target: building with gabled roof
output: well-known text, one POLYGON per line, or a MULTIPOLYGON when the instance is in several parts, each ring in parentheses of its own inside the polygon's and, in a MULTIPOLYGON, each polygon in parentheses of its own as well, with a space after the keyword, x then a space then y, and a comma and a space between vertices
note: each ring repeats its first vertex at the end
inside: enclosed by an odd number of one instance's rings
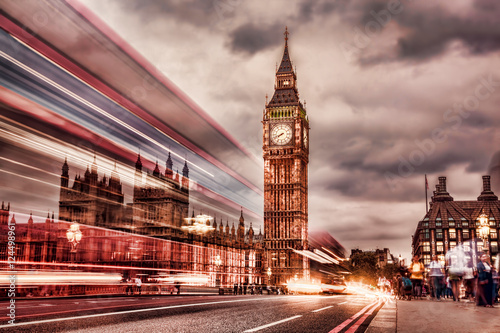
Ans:
POLYGON ((483 213, 488 217, 490 230, 487 246, 491 255, 497 255, 498 251, 498 241, 500 214, 500 201, 491 189, 490 176, 486 174, 483 178, 483 189, 477 200, 461 201, 455 201, 451 195, 447 192, 446 177, 439 177, 439 181, 431 199, 430 208, 418 225, 412 240, 412 249, 413 255, 419 255, 425 264, 430 263, 431 257, 434 253, 443 262, 445 253, 454 247, 473 240, 475 244, 482 243, 478 235, 479 218, 483 213))

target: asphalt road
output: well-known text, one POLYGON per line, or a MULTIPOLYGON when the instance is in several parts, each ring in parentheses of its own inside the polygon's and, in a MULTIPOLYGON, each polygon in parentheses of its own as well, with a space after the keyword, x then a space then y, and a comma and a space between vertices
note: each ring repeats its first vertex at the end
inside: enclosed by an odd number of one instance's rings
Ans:
POLYGON ((0 313, 0 330, 18 332, 159 332, 363 332, 383 303, 374 298, 357 295, 336 295, 332 296, 306 295, 249 295, 245 296, 153 296, 98 298, 39 299, 15 301, 16 325, 8 325, 7 308, 9 302, 0 302, 0 309, 4 309, 5 314, 0 313))

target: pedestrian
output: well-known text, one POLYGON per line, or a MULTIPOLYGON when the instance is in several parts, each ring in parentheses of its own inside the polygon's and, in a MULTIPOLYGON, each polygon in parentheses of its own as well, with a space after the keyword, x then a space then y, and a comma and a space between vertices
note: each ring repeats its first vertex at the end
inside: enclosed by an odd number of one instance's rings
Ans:
POLYGON ((175 283, 175 287, 177 290, 177 295, 181 294, 180 293, 181 284, 180 281, 176 281, 175 283))
POLYGON ((419 256, 415 255, 413 258, 410 268, 411 272, 410 280, 411 280, 413 288, 413 296, 416 297, 421 297, 421 289, 422 285, 424 268, 423 264, 419 261, 419 256))
POLYGON ((475 296, 475 290, 476 280, 477 270, 473 267, 472 266, 472 262, 470 261, 467 265, 464 270, 463 280, 463 284, 465 288, 465 297, 467 300, 467 302, 471 302, 474 300, 475 296))
POLYGON ((452 290, 451 283, 449 277, 450 276, 447 276, 445 281, 446 283, 445 297, 448 298, 452 298, 452 290))
POLYGON ((457 246, 452 249, 446 253, 447 271, 448 276, 451 286, 454 301, 460 301, 460 286, 465 270, 467 266, 465 253, 462 246, 457 246))
POLYGON ((441 300, 440 296, 444 277, 443 268, 443 267, 439 261, 437 261, 437 257, 434 253, 432 256, 432 260, 429 266, 429 277, 430 277, 433 288, 433 296, 439 301, 441 300))
POLYGON ((138 277, 135 278, 136 289, 139 295, 141 295, 142 283, 141 279, 138 277))
POLYGON ((130 278, 128 277, 126 281, 126 295, 133 295, 133 293, 132 282, 130 278))
POLYGON ((238 285, 235 283, 234 282, 233 293, 235 295, 237 295, 238 291, 238 285))
POLYGON ((499 275, 494 265, 491 267, 492 273, 492 304, 496 303, 497 301, 498 293, 499 275))
POLYGON ((413 285, 411 280, 409 277, 410 274, 408 272, 406 275, 402 277, 402 289, 403 298, 405 298, 406 297, 410 302, 411 300, 411 299, 413 291, 413 285))
POLYGON ((477 292, 476 303, 478 306, 493 307, 492 292, 493 283, 492 278, 492 271, 491 267, 489 263, 489 257, 487 254, 483 253, 481 257, 481 261, 477 265, 478 275, 477 292))

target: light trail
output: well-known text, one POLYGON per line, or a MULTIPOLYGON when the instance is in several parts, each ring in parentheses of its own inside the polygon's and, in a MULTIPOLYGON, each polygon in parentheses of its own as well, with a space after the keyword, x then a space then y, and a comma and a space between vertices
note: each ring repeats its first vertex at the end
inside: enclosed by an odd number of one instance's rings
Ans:
POLYGON ((264 325, 258 327, 244 331, 245 332, 255 332, 266 328, 280 324, 288 321, 302 317, 302 315, 297 315, 292 317, 291 317, 278 321, 264 325))
MULTIPOLYGON (((0 56, 14 64, 20 68, 50 85, 88 107, 132 132, 137 135, 143 138, 167 152, 171 152, 172 154, 180 159, 184 159, 180 155, 170 150, 170 149, 151 137, 133 127, 107 112, 90 102, 86 100, 40 73, 0 50, 0 56)), ((193 150, 183 145, 178 141, 160 130, 151 124, 148 124, 160 133, 182 146, 194 154, 196 154, 193 150)), ((210 176, 214 178, 214 175, 208 171, 193 162, 186 161, 191 165, 210 176)), ((133 112, 132 114, 137 117, 133 112)))
MULTIPOLYGON (((152 308, 131 310, 122 311, 110 313, 88 315, 68 317, 64 318, 59 318, 27 322, 20 323, 16 323, 15 326, 25 326, 39 324, 58 322, 66 321, 70 320, 72 321, 81 319, 85 319, 103 317, 127 314, 148 312, 171 309, 189 307, 203 306, 221 304, 243 302, 247 302, 267 300, 280 300, 280 298, 269 297, 269 298, 244 299, 225 301, 221 301, 200 303, 184 304, 152 308)), ((5 325, 0 325, 0 328, 10 328, 14 327, 10 324, 5 325)))
POLYGON ((329 332, 330 333, 337 333, 341 331, 353 321, 362 315, 369 309, 376 304, 378 303, 376 302, 374 302, 368 305, 357 313, 352 316, 339 325, 329 332))

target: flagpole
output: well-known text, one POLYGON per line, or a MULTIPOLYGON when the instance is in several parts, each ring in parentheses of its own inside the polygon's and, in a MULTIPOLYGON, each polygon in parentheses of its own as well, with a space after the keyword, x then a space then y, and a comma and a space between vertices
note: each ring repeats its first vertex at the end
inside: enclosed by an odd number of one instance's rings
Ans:
POLYGON ((426 215, 428 212, 428 194, 427 196, 428 183, 427 178, 425 173, 425 195, 426 211, 426 215))

